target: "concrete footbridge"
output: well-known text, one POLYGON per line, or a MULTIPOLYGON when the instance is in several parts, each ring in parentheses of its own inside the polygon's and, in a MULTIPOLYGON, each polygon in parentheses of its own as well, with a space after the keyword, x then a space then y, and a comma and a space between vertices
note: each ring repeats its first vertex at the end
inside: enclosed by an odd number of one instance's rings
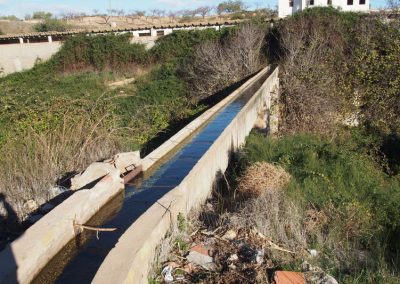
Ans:
POLYGON ((148 283, 148 275, 155 257, 157 247, 172 226, 176 226, 176 221, 179 214, 187 215, 189 211, 201 205, 211 193, 213 183, 219 173, 224 173, 228 165, 230 155, 239 149, 254 126, 268 129, 273 133, 276 129, 277 121, 276 106, 279 90, 278 69, 273 70, 268 67, 255 74, 232 93, 190 123, 144 158, 140 158, 137 153, 122 153, 108 160, 90 165, 87 170, 72 180, 74 193, 27 230, 24 234, 5 248, 0 254, 0 283, 148 283))

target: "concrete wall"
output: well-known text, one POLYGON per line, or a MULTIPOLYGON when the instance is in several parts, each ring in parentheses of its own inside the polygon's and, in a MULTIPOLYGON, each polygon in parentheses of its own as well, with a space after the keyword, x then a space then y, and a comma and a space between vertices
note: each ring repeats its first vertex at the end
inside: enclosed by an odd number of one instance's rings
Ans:
POLYGON ((223 172, 227 169, 230 152, 236 150, 244 143, 247 136, 251 130, 259 114, 265 107, 270 105, 271 99, 271 92, 279 86, 278 69, 276 69, 252 98, 243 108, 199 161, 178 187, 168 193, 146 211, 123 235, 113 250, 109 253, 96 275, 92 283, 148 283, 148 273, 155 255, 156 247, 176 220, 178 213, 186 214, 192 209, 204 202, 211 192, 212 185, 218 172, 223 172))
POLYGON ((32 68, 37 58, 44 60, 48 59, 59 50, 62 42, 43 42, 39 43, 10 44, 4 44, 0 45, 0 70, 3 70, 3 74, 8 74, 32 68))

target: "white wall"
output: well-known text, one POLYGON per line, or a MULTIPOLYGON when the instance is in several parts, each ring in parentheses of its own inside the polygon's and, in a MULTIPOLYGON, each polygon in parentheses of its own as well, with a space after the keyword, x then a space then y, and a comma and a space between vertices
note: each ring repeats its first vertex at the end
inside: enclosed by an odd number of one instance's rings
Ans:
MULTIPOLYGON (((309 5, 310 0, 293 0, 293 7, 289 7, 289 0, 279 0, 278 16, 281 18, 291 15, 296 12, 300 11, 308 7, 309 8, 320 6, 328 6, 328 0, 314 0, 314 5, 309 5)), ((348 5, 346 0, 332 0, 332 6, 339 9, 343 11, 364 12, 369 11, 370 5, 370 0, 365 0, 365 4, 360 5, 360 0, 353 0, 353 5, 348 5)))
POLYGON ((23 70, 32 68, 37 58, 44 60, 48 59, 60 49, 61 43, 59 42, 43 42, 39 43, 9 44, 4 44, 0 45, 0 69, 3 69, 3 74, 9 74, 14 72, 18 72, 23 70))

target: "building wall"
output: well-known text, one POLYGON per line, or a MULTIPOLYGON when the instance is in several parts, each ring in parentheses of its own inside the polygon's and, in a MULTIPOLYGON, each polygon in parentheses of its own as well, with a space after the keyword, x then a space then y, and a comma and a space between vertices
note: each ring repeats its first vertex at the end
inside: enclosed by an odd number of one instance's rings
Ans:
MULTIPOLYGON (((289 7, 290 0, 279 0, 279 5, 278 14, 281 19, 287 16, 291 15, 296 12, 300 11, 306 8, 318 7, 328 6, 328 0, 314 0, 314 4, 310 6, 310 0, 293 0, 293 7, 289 7)), ((365 0, 365 4, 360 4, 360 0, 353 0, 353 5, 348 5, 348 0, 332 0, 332 6, 339 9, 343 11, 364 12, 369 11, 370 7, 370 0, 365 0)))
POLYGON ((48 59, 54 54, 58 51, 61 46, 61 42, 42 42, 40 43, 8 44, 0 45, 0 69, 2 70, 2 74, 8 74, 32 68, 37 58, 44 60, 48 59))

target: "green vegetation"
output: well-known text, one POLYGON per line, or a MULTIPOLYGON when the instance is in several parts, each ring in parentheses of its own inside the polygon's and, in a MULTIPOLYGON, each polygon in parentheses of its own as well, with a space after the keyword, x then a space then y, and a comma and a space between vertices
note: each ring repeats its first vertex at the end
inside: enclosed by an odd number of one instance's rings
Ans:
POLYGON ((307 245, 322 252, 317 261, 321 267, 337 277, 340 282, 351 283, 358 277, 364 282, 373 283, 389 282, 396 280, 390 278, 391 272, 398 274, 398 254, 400 248, 397 241, 400 235, 400 177, 387 175, 380 165, 363 151, 364 146, 359 144, 361 134, 355 131, 352 135, 334 142, 314 136, 304 135, 285 136, 279 139, 266 138, 256 132, 250 136, 244 150, 246 163, 252 163, 263 161, 280 165, 292 175, 292 181, 285 192, 286 204, 295 204, 297 212, 301 212, 303 222, 301 230, 306 234, 307 245), (312 228, 308 227, 311 216, 315 222, 312 228), (366 254, 365 258, 360 256, 360 252, 366 254))
POLYGON ((61 49, 52 59, 52 64, 60 71, 67 72, 90 68, 97 70, 111 69, 112 70, 125 70, 129 67, 141 65, 145 65, 149 60, 149 56, 143 44, 130 44, 130 35, 112 35, 94 36, 90 37, 81 35, 72 37, 64 43, 61 49))
POLYGON ((0 16, 0 20, 6 20, 15 21, 19 21, 20 19, 14 15, 10 15, 6 16, 0 16))
POLYGON ((45 19, 52 18, 53 16, 53 14, 49 12, 41 11, 37 11, 33 13, 32 18, 35 19, 45 19))
POLYGON ((358 14, 340 12, 332 8, 313 8, 297 14, 277 26, 274 35, 280 40, 277 49, 281 59, 281 73, 283 89, 281 99, 283 107, 283 120, 282 130, 286 133, 306 132, 334 136, 341 122, 356 117, 363 126, 388 134, 397 132, 400 124, 399 107, 400 103, 397 95, 400 91, 398 67, 400 63, 400 51, 397 44, 400 39, 400 33, 395 23, 383 23, 378 18, 363 17, 358 14))
POLYGON ((230 0, 222 2, 218 5, 217 10, 218 14, 227 13, 236 13, 240 12, 245 9, 244 8, 245 5, 244 5, 243 1, 239 0, 230 0))
POLYGON ((47 18, 47 17, 43 19, 43 21, 34 25, 34 30, 38 32, 47 32, 51 31, 56 32, 63 32, 67 30, 69 28, 66 22, 67 21, 57 19, 55 18, 47 18))

